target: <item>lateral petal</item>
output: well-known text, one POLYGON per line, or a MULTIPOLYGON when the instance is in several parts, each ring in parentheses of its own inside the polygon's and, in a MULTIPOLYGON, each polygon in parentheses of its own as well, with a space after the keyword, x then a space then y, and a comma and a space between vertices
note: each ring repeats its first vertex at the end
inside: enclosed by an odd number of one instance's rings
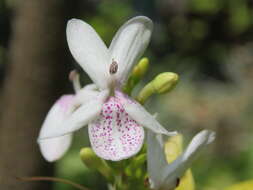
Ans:
POLYGON ((57 137, 65 135, 69 133, 71 133, 83 127, 93 120, 100 114, 102 107, 103 104, 109 93, 108 90, 103 90, 105 91, 102 91, 96 96, 92 99, 76 108, 70 115, 66 117, 66 118, 60 127, 56 127, 48 128, 44 130, 41 130, 40 137, 39 135, 39 140, 43 140, 44 139, 57 137))
POLYGON ((134 100, 127 96, 121 93, 117 93, 117 96, 120 96, 122 100, 122 104, 127 113, 137 122, 144 127, 145 127, 150 130, 151 130, 155 133, 157 133, 167 135, 169 136, 177 134, 176 132, 170 132, 165 129, 149 112, 147 112, 145 108, 140 104, 134 100))
POLYGON ((108 86, 109 69, 107 65, 109 60, 109 56, 107 47, 92 27, 88 24, 81 20, 77 19, 72 19, 68 21, 66 32, 68 45, 70 50, 72 54, 75 59, 99 88, 104 89, 108 86))
POLYGON ((131 19, 124 24, 118 31, 114 37, 109 48, 109 53, 110 55, 109 62, 116 61, 118 64, 118 70, 116 74, 116 79, 121 87, 127 79, 130 71, 132 70, 132 68, 137 62, 140 57, 144 52, 150 40, 151 32, 152 34, 153 25, 152 21, 148 18, 144 16, 138 16, 131 19))
MULTIPOLYGON (((61 127, 62 123, 65 119, 71 112, 72 108, 73 110, 74 95, 62 95, 64 96, 60 97, 52 107, 46 117, 41 129, 40 134, 44 132, 43 131, 52 129, 56 127, 61 127)), ((38 141, 40 148, 42 154, 46 160, 50 161, 54 161, 58 159, 62 156, 63 156, 69 147, 71 143, 72 135, 67 135, 69 136, 64 136, 59 138, 55 138, 42 141, 38 141)))
POLYGON ((41 152, 43 156, 47 161, 52 162, 57 160, 61 158, 66 152, 69 148, 71 144, 72 140, 72 134, 67 134, 69 135, 66 135, 54 138, 42 140, 43 141, 39 141, 39 145, 41 152))

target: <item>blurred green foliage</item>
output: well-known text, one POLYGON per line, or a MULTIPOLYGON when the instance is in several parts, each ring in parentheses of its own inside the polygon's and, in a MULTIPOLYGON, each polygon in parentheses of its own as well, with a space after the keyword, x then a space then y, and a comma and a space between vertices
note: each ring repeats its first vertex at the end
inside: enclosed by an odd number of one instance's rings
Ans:
POLYGON ((121 25, 121 24, 127 20, 129 16, 133 14, 133 11, 130 4, 124 1, 119 1, 113 0, 115 1, 102 1, 98 6, 96 15, 93 17, 89 19, 84 18, 87 22, 93 26, 108 46, 109 46, 110 43, 112 38, 113 38, 114 34, 121 25))

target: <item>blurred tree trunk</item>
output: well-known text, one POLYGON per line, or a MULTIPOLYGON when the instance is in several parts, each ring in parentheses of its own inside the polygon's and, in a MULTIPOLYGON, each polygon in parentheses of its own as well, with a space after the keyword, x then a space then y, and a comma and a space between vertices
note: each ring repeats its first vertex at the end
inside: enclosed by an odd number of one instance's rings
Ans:
POLYGON ((45 162, 40 154, 36 141, 41 125, 46 114, 52 104, 63 92, 66 87, 69 69, 67 65, 68 57, 65 56, 70 54, 66 47, 65 29, 67 20, 66 15, 69 15, 68 11, 74 9, 70 1, 52 0, 22 0, 16 8, 14 21, 12 26, 13 32, 10 46, 9 59, 10 63, 8 69, 3 89, 3 99, 0 128, 0 190, 50 190, 51 183, 44 182, 22 182, 15 179, 15 176, 36 176, 40 175, 47 176, 51 176, 53 172, 52 165, 45 162))

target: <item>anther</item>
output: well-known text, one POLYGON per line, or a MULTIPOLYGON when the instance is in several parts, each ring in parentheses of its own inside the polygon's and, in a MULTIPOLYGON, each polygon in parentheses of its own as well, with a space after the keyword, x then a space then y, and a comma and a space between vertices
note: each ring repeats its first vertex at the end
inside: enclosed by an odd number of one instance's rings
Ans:
POLYGON ((110 66, 109 71, 109 72, 111 75, 117 73, 118 67, 118 63, 117 62, 113 60, 110 66))

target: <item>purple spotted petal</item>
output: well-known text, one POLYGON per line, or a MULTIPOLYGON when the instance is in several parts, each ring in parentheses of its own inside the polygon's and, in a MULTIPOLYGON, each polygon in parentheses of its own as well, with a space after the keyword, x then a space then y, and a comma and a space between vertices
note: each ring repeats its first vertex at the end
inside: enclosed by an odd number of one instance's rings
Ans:
POLYGON ((93 122, 89 124, 89 136, 92 147, 96 154, 104 159, 108 160, 117 161, 128 158, 139 152, 142 146, 144 138, 144 131, 142 126, 141 126, 126 113, 121 103, 121 99, 114 97, 110 97, 108 101, 105 103, 103 105, 102 111, 99 118, 93 122))

